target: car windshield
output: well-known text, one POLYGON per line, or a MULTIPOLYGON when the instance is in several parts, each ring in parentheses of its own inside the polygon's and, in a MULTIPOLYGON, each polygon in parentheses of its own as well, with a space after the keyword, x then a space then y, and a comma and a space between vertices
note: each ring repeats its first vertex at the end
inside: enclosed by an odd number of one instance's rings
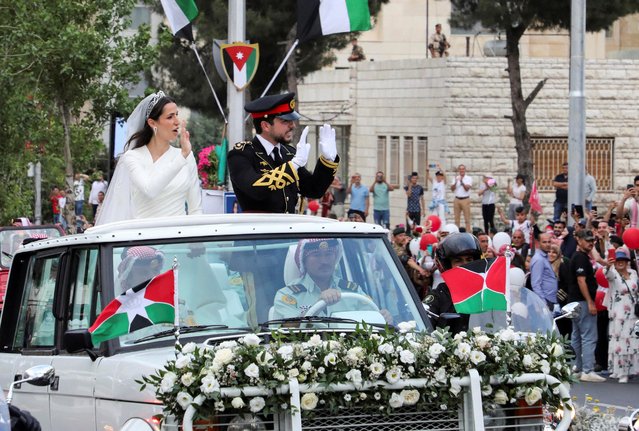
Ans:
MULTIPOLYGON (((151 244, 113 248, 114 297, 136 286, 145 285, 151 278, 171 269, 175 259, 178 264, 178 310, 181 327, 201 327, 204 331, 217 332, 251 328, 269 331, 280 326, 296 326, 304 328, 351 329, 355 327, 354 322, 366 322, 378 326, 388 324, 395 326, 402 322, 414 321, 417 330, 429 329, 419 313, 420 304, 399 271, 387 242, 381 237, 335 238, 336 237, 233 240, 161 244, 151 244)), ((121 344, 133 344, 143 338, 145 342, 155 338, 151 335, 171 329, 172 324, 154 324, 120 337, 121 344)), ((185 336, 198 335, 196 331, 186 331, 185 336)))
POLYGON ((0 232, 0 244, 1 260, 0 265, 5 268, 10 268, 14 256, 18 249, 23 243, 24 239, 36 238, 34 239, 53 238, 61 237, 61 231, 54 227, 26 227, 22 228, 3 228, 0 232))

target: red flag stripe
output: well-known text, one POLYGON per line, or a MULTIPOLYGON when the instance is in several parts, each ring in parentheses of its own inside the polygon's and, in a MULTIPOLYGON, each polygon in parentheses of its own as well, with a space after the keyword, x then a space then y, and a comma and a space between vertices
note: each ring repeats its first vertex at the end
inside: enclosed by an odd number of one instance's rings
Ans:
POLYGON ((174 305, 174 272, 172 269, 155 277, 150 281, 145 290, 144 297, 149 300, 155 302, 160 302, 174 305))
POLYGON ((121 306, 121 302, 116 298, 108 304, 105 308, 96 319, 93 325, 89 328, 89 332, 93 332, 105 321, 115 314, 121 306))

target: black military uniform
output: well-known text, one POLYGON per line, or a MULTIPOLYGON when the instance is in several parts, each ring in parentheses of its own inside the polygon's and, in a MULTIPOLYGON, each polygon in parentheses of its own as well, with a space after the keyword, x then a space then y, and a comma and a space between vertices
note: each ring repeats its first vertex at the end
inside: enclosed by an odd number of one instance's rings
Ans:
MULTIPOLYGON (((320 157, 312 174, 304 167, 296 169, 291 161, 295 155, 297 148, 280 142, 281 163, 277 163, 267 152, 258 138, 254 137, 251 141, 238 142, 228 154, 229 175, 240 207, 245 212, 295 213, 299 194, 305 197, 317 199, 322 197, 332 182, 338 166, 339 156, 333 161, 320 157)), ((301 118, 295 110, 294 92, 281 95, 267 96, 246 104, 245 110, 251 114, 254 120, 267 119, 274 117, 292 121, 301 118)))

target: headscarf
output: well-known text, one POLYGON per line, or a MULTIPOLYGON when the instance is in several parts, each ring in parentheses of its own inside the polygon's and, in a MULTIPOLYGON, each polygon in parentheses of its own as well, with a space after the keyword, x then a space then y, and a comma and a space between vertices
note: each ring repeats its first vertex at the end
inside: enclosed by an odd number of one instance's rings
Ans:
POLYGON ((317 250, 334 250, 336 254, 336 263, 341 259, 343 252, 343 247, 340 239, 326 238, 311 238, 309 239, 303 239, 298 242, 298 246, 295 253, 295 261, 301 273, 305 275, 306 271, 304 265, 304 261, 310 252, 317 250))

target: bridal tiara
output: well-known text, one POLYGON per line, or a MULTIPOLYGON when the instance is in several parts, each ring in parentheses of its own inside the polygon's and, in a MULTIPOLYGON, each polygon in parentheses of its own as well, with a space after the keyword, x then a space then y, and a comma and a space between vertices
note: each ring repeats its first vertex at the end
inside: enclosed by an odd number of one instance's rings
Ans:
POLYGON ((153 96, 150 100, 146 110, 145 119, 148 119, 151 112, 154 107, 161 98, 166 97, 165 93, 161 90, 156 93, 153 96))

